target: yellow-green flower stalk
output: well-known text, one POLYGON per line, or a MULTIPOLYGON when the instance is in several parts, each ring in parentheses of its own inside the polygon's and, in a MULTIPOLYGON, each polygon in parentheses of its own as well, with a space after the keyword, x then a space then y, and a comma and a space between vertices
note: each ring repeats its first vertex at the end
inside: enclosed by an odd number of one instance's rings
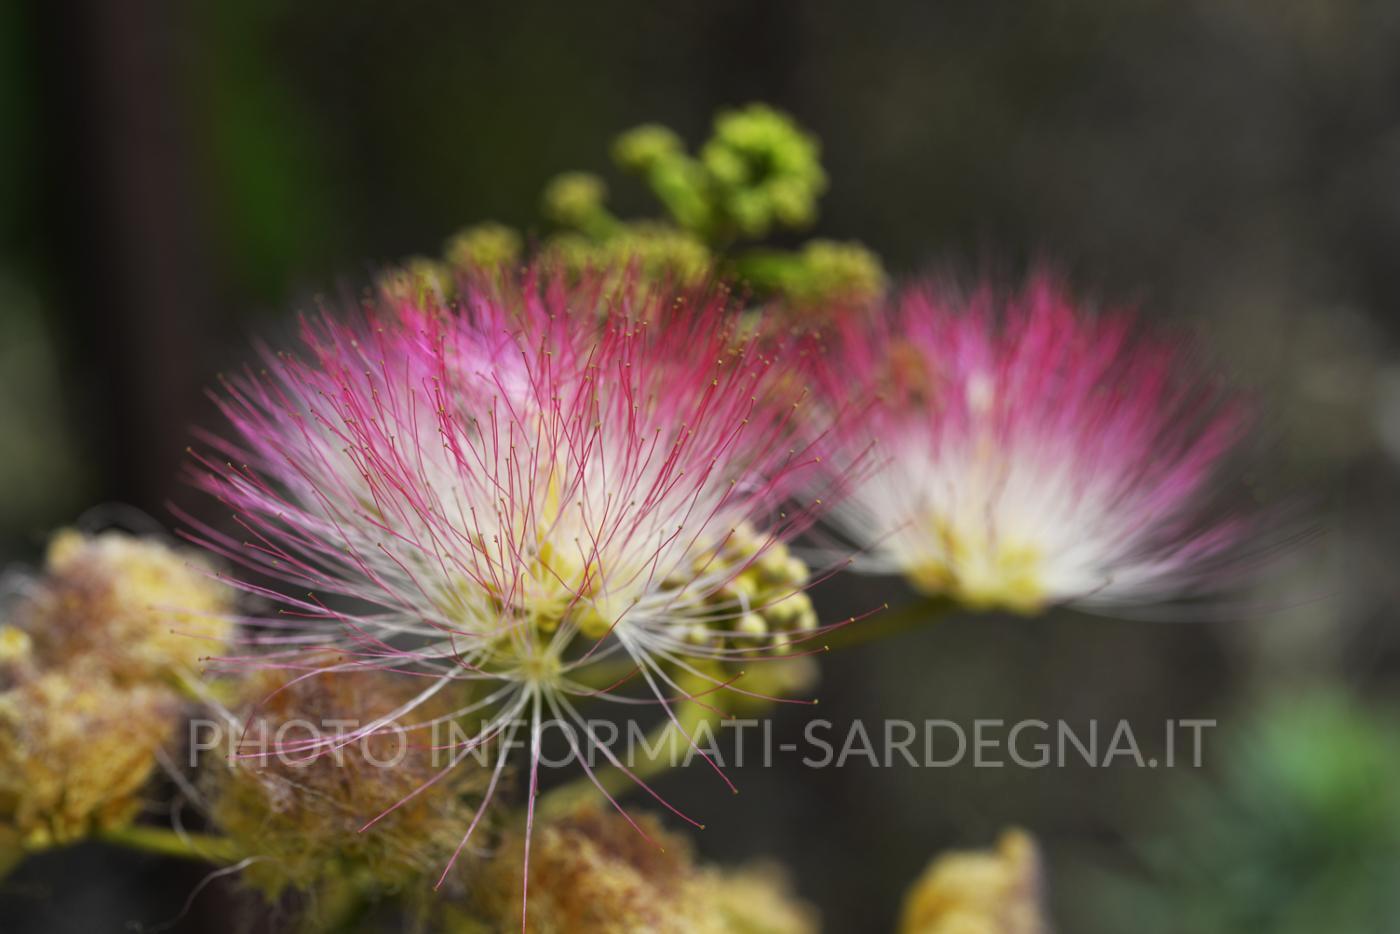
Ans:
MULTIPOLYGON (((887 278, 877 257, 859 244, 820 239, 793 250, 742 246, 781 231, 806 229, 817 220, 819 199, 828 186, 816 138, 787 115, 766 105, 756 104, 718 114, 710 137, 692 154, 674 131, 656 124, 644 124, 620 134, 611 150, 617 167, 641 180, 663 208, 664 218, 622 219, 607 208, 608 184, 595 173, 572 171, 559 174, 547 183, 541 198, 542 215, 555 227, 539 244, 532 260, 576 277, 614 269, 614 290, 628 276, 675 286, 722 278, 760 298, 782 297, 785 307, 806 316, 830 304, 866 303, 883 295, 887 278)), ((518 232, 496 223, 471 226, 448 242, 443 255, 447 265, 469 278, 483 271, 489 274, 520 260, 523 239, 518 232)), ((380 292, 394 300, 452 299, 453 285, 436 261, 414 258, 381 276, 380 292)))

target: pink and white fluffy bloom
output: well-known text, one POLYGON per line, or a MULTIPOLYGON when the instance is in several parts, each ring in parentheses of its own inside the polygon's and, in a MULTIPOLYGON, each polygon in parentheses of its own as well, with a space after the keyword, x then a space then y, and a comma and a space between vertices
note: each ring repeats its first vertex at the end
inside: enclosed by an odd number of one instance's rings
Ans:
POLYGON ((1143 334, 1141 324, 1130 313, 1089 314, 1053 277, 1040 273, 1013 295, 986 285, 964 294, 929 286, 906 290, 882 322, 849 319, 837 324, 822 376, 826 397, 837 400, 865 388, 881 397, 867 419, 845 426, 846 450, 859 451, 874 441, 876 465, 828 516, 832 527, 866 550, 855 566, 870 573, 901 573, 918 589, 977 607, 1033 612, 1051 604, 1106 605, 1155 601, 1191 591, 1208 576, 1207 564, 1238 536, 1239 521, 1204 510, 1217 467, 1240 437, 1243 409, 1177 345, 1143 334))
MULTIPOLYGON (((743 688, 713 664, 775 653, 818 632, 784 542, 811 523, 818 442, 795 424, 804 407, 799 344, 772 346, 739 334, 719 291, 683 293, 527 276, 519 283, 469 286, 454 308, 401 298, 367 306, 349 321, 327 313, 304 322, 300 354, 264 353, 263 368, 227 381, 218 401, 233 432, 209 442, 216 453, 200 457, 200 482, 229 506, 245 533, 235 538, 197 524, 198 538, 256 573, 243 586, 280 604, 281 612, 251 621, 261 651, 220 660, 225 666, 280 667, 312 676, 379 668, 422 680, 416 702, 334 740, 335 744, 399 726, 419 703, 445 690, 466 689, 461 708, 411 729, 479 716, 482 727, 452 747, 452 765, 479 748, 500 745, 483 812, 519 733, 532 751, 530 812, 545 722, 576 723, 582 744, 593 738, 574 704, 582 696, 659 708, 680 729, 673 707, 676 699, 743 688), (587 672, 607 660, 623 661, 641 698, 589 681, 587 672)), ((303 742, 302 752, 328 751, 332 740, 303 742)))

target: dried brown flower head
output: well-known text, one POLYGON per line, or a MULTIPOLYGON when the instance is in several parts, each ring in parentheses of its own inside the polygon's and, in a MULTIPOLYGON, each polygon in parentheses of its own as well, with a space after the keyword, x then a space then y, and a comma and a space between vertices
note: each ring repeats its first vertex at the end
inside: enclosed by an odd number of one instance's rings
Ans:
MULTIPOLYGON (((804 934, 818 929, 812 910, 793 898, 780 874, 771 869, 726 871, 696 865, 689 842, 665 830, 654 818, 645 815, 635 818, 645 836, 615 812, 589 806, 537 828, 531 850, 528 929, 539 934, 617 934, 641 930, 666 934, 804 934)), ((495 858, 482 865, 475 891, 483 914, 503 930, 521 926, 520 874, 525 839, 519 834, 508 834, 495 858)))
POLYGON ((244 684, 245 726, 234 758, 205 769, 214 822, 247 853, 258 858, 246 874, 250 882, 272 897, 287 888, 306 890, 354 875, 370 889, 387 890, 435 883, 474 817, 474 799, 486 780, 470 758, 439 777, 453 755, 440 747, 450 742, 449 730, 417 726, 449 714, 458 706, 442 694, 414 709, 413 720, 355 739, 357 730, 395 712, 415 695, 421 686, 390 673, 354 670, 320 673, 298 679, 295 672, 263 671, 244 684), (340 747, 296 748, 311 735, 351 739, 340 747), (390 812, 367 830, 365 825, 386 812, 390 812))

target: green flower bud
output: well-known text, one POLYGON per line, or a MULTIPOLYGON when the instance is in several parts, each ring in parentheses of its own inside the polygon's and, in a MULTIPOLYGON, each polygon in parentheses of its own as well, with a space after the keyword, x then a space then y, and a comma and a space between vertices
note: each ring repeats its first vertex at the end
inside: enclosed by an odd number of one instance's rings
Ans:
POLYGON ((626 171, 646 172, 664 160, 683 154, 683 144, 679 136, 668 128, 657 124, 644 124, 624 133, 617 138, 613 146, 613 156, 616 163, 626 171))
POLYGON ((391 301, 421 302, 430 296, 442 301, 451 296, 455 289, 455 282, 446 264, 426 257, 411 257, 403 263, 401 267, 389 269, 379 277, 377 284, 381 293, 391 301))
POLYGON ((704 278, 711 272, 711 259, 708 249, 690 234, 660 224, 638 223, 629 226, 624 233, 606 244, 611 254, 610 259, 622 265, 636 264, 642 273, 650 278, 671 280, 675 284, 691 284, 704 278))
POLYGON ((650 187, 676 223, 685 230, 700 233, 708 230, 713 223, 714 209, 709 191, 709 181, 703 166, 688 157, 678 157, 660 161, 650 169, 647 176, 650 187))
POLYGON ((687 627, 685 635, 686 642, 696 645, 707 645, 712 641, 713 635, 709 627, 701 623, 696 623, 687 627))
POLYGON ((545 243, 538 257, 538 262, 542 267, 565 272, 572 276, 577 276, 588 270, 597 266, 599 257, 598 245, 581 234, 569 232, 554 235, 545 243))
POLYGON ((515 265, 521 257, 523 244, 520 234, 512 228, 493 222, 484 222, 466 228, 454 235, 445 246, 444 255, 449 264, 458 269, 469 270, 492 270, 515 265))
POLYGON ((759 590, 759 583, 754 575, 746 570, 724 586, 720 592, 724 598, 734 601, 752 601, 756 596, 759 590))
POLYGON ((804 592, 795 592, 765 608, 765 614, 774 624, 776 628, 786 630, 798 628, 799 622, 809 615, 814 615, 813 605, 809 596, 804 592))
POLYGON ((858 243, 826 240, 812 240, 802 249, 800 266, 791 277, 785 289, 789 297, 799 302, 819 303, 833 301, 857 302, 878 299, 887 288, 887 277, 878 257, 858 243))
POLYGON ((607 187, 599 176, 581 172, 568 172, 557 176, 547 184, 542 197, 542 210, 549 219, 562 226, 576 229, 592 237, 600 238, 610 233, 617 223, 604 207, 607 196, 607 187))
POLYGON ((742 615, 735 626, 735 631, 742 635, 751 636, 762 636, 767 634, 769 628, 763 617, 759 613, 750 612, 742 615))
POLYGON ((714 181, 719 210, 742 234, 753 237, 765 236, 773 226, 802 227, 816 220, 817 200, 828 184, 820 163, 819 145, 813 137, 800 129, 789 117, 769 107, 755 104, 741 110, 721 113, 715 122, 714 134, 701 150, 701 161, 714 181))
POLYGON ((551 238, 542 253, 542 262, 556 265, 572 275, 580 275, 587 271, 607 270, 618 277, 618 286, 625 275, 636 274, 647 280, 665 281, 675 285, 694 284, 706 278, 712 272, 712 261, 708 249, 692 235, 665 225, 644 222, 625 226, 614 235, 600 241, 594 241, 577 234, 565 233, 551 238))

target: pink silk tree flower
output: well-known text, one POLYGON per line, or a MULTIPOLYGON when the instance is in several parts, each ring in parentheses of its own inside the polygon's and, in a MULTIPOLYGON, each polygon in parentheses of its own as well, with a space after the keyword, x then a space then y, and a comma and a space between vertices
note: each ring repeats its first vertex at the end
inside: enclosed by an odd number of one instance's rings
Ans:
MULTIPOLYGON (((822 392, 835 405, 857 390, 874 392, 879 398, 869 415, 841 427, 845 451, 862 452, 873 443, 873 464, 826 516, 831 528, 863 550, 853 567, 869 573, 903 575, 917 590, 972 606, 1030 613, 1061 603, 1104 606, 1154 602, 1194 592, 1213 580, 1215 561, 1241 536, 1241 519, 1211 509, 1220 464, 1237 444, 1247 421, 1243 407, 1178 344, 1153 337, 1130 312, 1089 313, 1054 277, 1041 273, 1013 293, 984 284, 967 293, 927 285, 904 291, 880 322, 853 315, 837 322, 819 367, 822 392)), ((838 472, 851 458, 836 456, 825 465, 838 472)))
POLYGON ((290 743, 288 751, 311 755, 396 728, 442 691, 465 698, 449 713, 418 717, 410 733, 478 717, 481 726, 449 744, 445 771, 484 749, 499 749, 478 815, 487 809, 513 745, 528 746, 532 821, 543 732, 549 722, 570 724, 575 751, 596 746, 603 759, 626 771, 574 706, 580 698, 651 706, 690 739, 675 710, 678 703, 745 689, 726 663, 778 657, 821 632, 806 600, 808 570, 785 547, 814 520, 818 473, 823 432, 806 426, 803 344, 742 334, 722 289, 674 291, 588 276, 581 284, 527 272, 517 281, 463 284, 458 302, 446 308, 429 296, 387 296, 346 317, 324 312, 303 322, 299 353, 263 353, 262 367, 227 380, 217 398, 231 430, 197 457, 198 482, 230 507, 243 533, 233 537, 190 519, 195 538, 250 570, 241 586, 281 607, 248 625, 258 650, 217 660, 225 667, 280 668, 306 679, 363 670, 399 673, 421 688, 398 708, 343 735, 290 743), (588 676, 609 664, 625 673, 612 684, 588 676))

